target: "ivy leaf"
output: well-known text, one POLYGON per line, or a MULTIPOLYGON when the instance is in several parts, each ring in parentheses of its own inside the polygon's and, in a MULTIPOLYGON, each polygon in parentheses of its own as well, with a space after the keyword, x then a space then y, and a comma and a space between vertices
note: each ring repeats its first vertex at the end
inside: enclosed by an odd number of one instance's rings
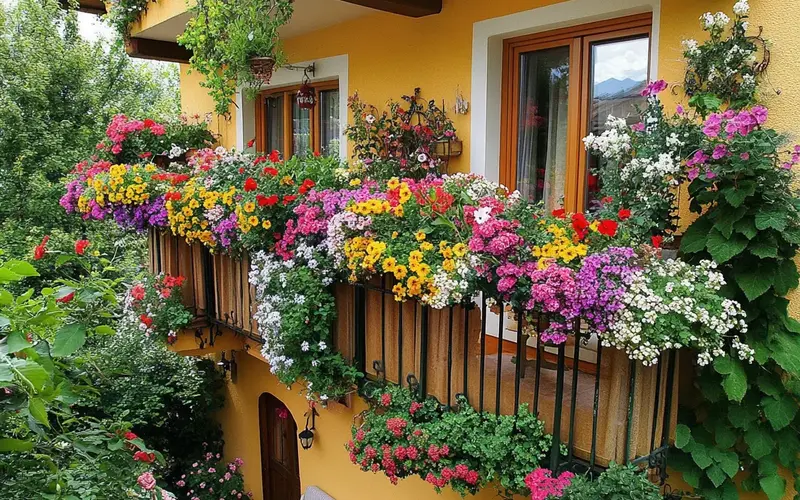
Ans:
POLYGON ((789 217, 785 210, 776 209, 773 207, 758 212, 755 217, 755 224, 758 230, 763 230, 772 228, 778 231, 783 231, 786 227, 789 217))
POLYGON ((797 403, 789 396, 783 394, 778 397, 766 397, 762 399, 762 405, 765 416, 774 430, 779 430, 789 425, 797 413, 798 409, 797 403))
POLYGON ((692 438, 690 428, 684 424, 678 424, 676 428, 675 446, 680 449, 684 449, 688 445, 692 438))
POLYGON ((753 301, 760 296, 767 292, 772 285, 775 278, 775 274, 776 270, 774 265, 767 265, 760 262, 758 264, 750 266, 742 266, 734 269, 734 279, 746 296, 749 301, 753 301))
POLYGON ((785 259, 780 264, 775 274, 774 285, 776 294, 783 296, 787 294, 792 289, 796 288, 800 279, 800 274, 798 274, 797 267, 792 259, 785 259))
POLYGON ((706 474, 713 484, 716 489, 726 480, 726 475, 720 467, 716 465, 712 465, 706 470, 706 474))
POLYGON ((709 218, 700 218, 690 225, 683 235, 680 248, 683 253, 695 253, 703 251, 706 247, 708 235, 713 225, 709 218))
POLYGON ((760 427, 756 426, 747 431, 744 438, 749 448, 749 452, 752 457, 757 460, 771 453, 775 447, 775 443, 769 432, 760 427))
POLYGON ((62 326, 58 331, 53 345, 52 354, 53 357, 63 357, 68 356, 74 353, 84 345, 86 338, 86 331, 84 325, 77 323, 72 323, 62 326))
POLYGON ((776 474, 759 479, 759 484, 769 500, 780 500, 783 498, 786 484, 784 479, 776 474))
POLYGON ((738 234, 731 234, 731 238, 727 238, 718 230, 714 228, 708 236, 706 243, 708 250, 715 262, 722 264, 739 254, 748 246, 748 240, 743 236, 738 234))

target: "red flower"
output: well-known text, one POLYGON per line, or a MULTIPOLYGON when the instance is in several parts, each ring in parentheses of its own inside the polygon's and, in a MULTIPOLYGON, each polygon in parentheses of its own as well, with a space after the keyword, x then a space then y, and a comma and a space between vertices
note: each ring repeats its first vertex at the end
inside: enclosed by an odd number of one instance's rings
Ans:
POLYGON ((145 159, 149 158, 153 155, 152 154, 151 152, 145 152, 138 155, 140 158, 145 159))
POLYGON ((75 253, 79 255, 84 255, 84 254, 86 250, 90 245, 90 241, 85 239, 81 239, 76 241, 74 247, 75 253))
POLYGON ((293 202, 297 197, 298 196, 292 195, 285 195, 283 198, 283 205, 287 205, 293 202))
POLYGON ((134 460, 146 463, 152 463, 155 459, 154 453, 147 453, 141 450, 136 452, 133 456, 134 460))
POLYGON ((141 314, 139 318, 142 324, 144 324, 147 328, 151 327, 153 323, 153 319, 145 314, 141 314))
POLYGON ((50 238, 50 235, 45 235, 42 240, 40 244, 35 247, 34 252, 34 260, 40 260, 45 256, 46 252, 46 245, 50 238))
POLYGON ((134 300, 140 301, 144 299, 145 295, 145 287, 140 283, 132 287, 130 292, 131 296, 134 300))
POLYGON ((257 202, 260 207, 269 206, 273 206, 278 203, 279 199, 278 195, 273 195, 266 197, 260 194, 256 196, 257 202))
POLYGON ((600 221, 598 228, 598 232, 604 235, 612 237, 616 235, 618 224, 617 222, 612 220, 605 219, 600 221))
POLYGON ((572 226, 574 230, 577 234, 579 239, 583 239, 586 235, 588 231, 589 224, 585 217, 583 213, 577 213, 572 215, 572 226))
POLYGON ((315 182, 314 181, 310 179, 305 179, 307 180, 304 180, 299 189, 299 194, 304 194, 309 190, 315 186, 315 182))
POLYGON ((240 174, 244 174, 245 170, 243 167, 240 167, 238 170, 238 171, 240 174))
POLYGON ((255 166, 259 165, 259 164, 267 161, 267 158, 264 156, 259 156, 254 160, 253 165, 255 166))
POLYGON ((61 303, 67 303, 71 302, 74 298, 76 292, 72 292, 58 299, 56 299, 56 302, 61 303))
POLYGON ((269 159, 272 163, 276 163, 280 162, 280 152, 276 150, 273 150, 269 155, 269 159))
POLYGON ((613 197, 609 196, 608 196, 601 198, 601 202, 605 204, 610 203, 613 201, 613 197))
POLYGON ((387 407, 390 406, 392 398, 391 399, 391 394, 387 393, 383 393, 380 398, 380 402, 381 406, 387 407))
POLYGON ((266 175, 270 175, 270 176, 274 177, 278 175, 278 170, 272 167, 267 167, 263 169, 263 173, 266 175))
POLYGON ((144 128, 148 129, 157 123, 155 121, 149 118, 148 118, 143 121, 144 128))
POLYGON ((653 247, 656 248, 661 248, 663 240, 663 236, 661 235, 656 235, 651 237, 651 242, 653 247))
POLYGON ((564 218, 566 213, 565 209, 561 208, 552 211, 552 215, 555 217, 563 219, 564 218))
POLYGON ((178 276, 172 276, 168 274, 163 278, 162 282, 165 287, 177 287, 182 286, 185 280, 185 277, 180 275, 178 276))
POLYGON ((312 154, 316 157, 320 157, 321 155, 322 154, 318 151, 316 151, 312 154))
POLYGON ((246 192, 250 192, 256 190, 258 186, 258 185, 255 179, 251 177, 250 177, 248 178, 247 178, 244 184, 244 189, 246 192))
POLYGON ((618 212, 618 216, 620 220, 625 220, 631 217, 631 212, 629 209, 621 208, 618 212))
POLYGON ((125 436, 124 436, 126 440, 133 440, 138 438, 138 436, 134 433, 130 431, 129 431, 125 433, 125 436))
POLYGON ((247 148, 252 148, 255 143, 255 138, 254 138, 247 142, 247 148))

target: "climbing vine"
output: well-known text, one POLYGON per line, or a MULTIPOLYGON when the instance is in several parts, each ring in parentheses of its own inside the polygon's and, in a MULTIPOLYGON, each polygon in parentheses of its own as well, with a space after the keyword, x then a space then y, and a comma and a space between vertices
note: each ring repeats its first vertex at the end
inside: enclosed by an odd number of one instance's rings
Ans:
POLYGON ((778 470, 783 467, 794 474, 796 489, 800 484, 798 396, 800 389, 800 323, 789 316, 787 293, 798 285, 798 272, 794 259, 800 245, 800 200, 792 187, 792 167, 800 161, 800 146, 789 147, 782 135, 768 126, 768 109, 757 104, 757 74, 765 68, 758 39, 747 35, 748 0, 736 2, 732 21, 725 13, 706 14, 700 19, 710 36, 708 42, 684 41, 690 109, 697 114, 701 134, 689 162, 690 209, 699 215, 684 234, 680 248, 687 260, 714 258, 726 280, 726 294, 743 305, 747 315, 747 332, 742 336, 754 350, 752 362, 732 356, 718 357, 711 366, 699 368, 695 380, 702 398, 700 403, 683 415, 677 430, 676 445, 680 450, 670 460, 680 469, 686 482, 707 499, 739 499, 733 477, 742 472, 742 488, 747 491, 761 491, 771 500, 785 498, 787 483, 778 470))

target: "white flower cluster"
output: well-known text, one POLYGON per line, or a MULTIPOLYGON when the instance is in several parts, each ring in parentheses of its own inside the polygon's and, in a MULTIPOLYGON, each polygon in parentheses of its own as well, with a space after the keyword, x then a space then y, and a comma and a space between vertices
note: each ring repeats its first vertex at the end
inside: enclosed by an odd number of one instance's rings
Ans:
MULTIPOLYGON (((602 345, 625 350, 630 358, 639 360, 646 365, 656 364, 662 350, 690 347, 700 350, 697 361, 701 365, 706 365, 716 357, 725 356, 725 338, 733 329, 743 333, 747 331, 744 312, 738 302, 721 297, 718 292, 725 282, 723 276, 715 270, 716 264, 711 261, 703 261, 696 267, 679 260, 658 260, 652 262, 644 269, 635 273, 629 287, 620 300, 624 307, 616 312, 607 332, 602 335, 602 345)), ((731 345, 741 359, 752 360, 753 350, 734 336, 731 345)))
POLYGON ((682 41, 682 46, 686 54, 690 56, 694 56, 700 53, 698 41, 694 39, 687 39, 682 41))
POLYGON ((747 15, 749 11, 749 5, 748 0, 740 0, 735 3, 733 7, 733 11, 736 15, 741 16, 747 15))
POLYGON ((456 268, 454 273, 449 273, 440 268, 433 276, 434 293, 426 294, 421 297, 421 302, 427 304, 436 309, 441 309, 452 304, 457 304, 461 302, 470 288, 470 281, 475 279, 475 272, 465 259, 457 259, 456 268))
POLYGON ((268 363, 273 374, 290 368, 294 360, 285 356, 284 351, 285 347, 281 333, 282 319, 282 312, 293 303, 294 296, 287 290, 280 294, 286 287, 285 272, 293 266, 293 260, 283 261, 275 255, 260 251, 252 257, 251 271, 249 275, 249 281, 255 288, 258 305, 253 317, 257 322, 260 335, 264 341, 261 352, 268 363), (275 293, 276 288, 279 292, 275 293))
POLYGON ((621 166, 620 171, 620 179, 624 181, 628 181, 636 179, 654 179, 661 183, 668 185, 678 185, 677 177, 680 171, 680 164, 674 160, 671 154, 667 153, 661 153, 656 161, 646 158, 634 158, 626 164, 621 166))
POLYGON ((606 124, 606 129, 599 137, 591 133, 583 139, 584 144, 587 151, 594 151, 599 153, 606 159, 617 161, 621 161, 631 150, 631 139, 628 133, 628 127, 627 122, 623 119, 609 115, 606 124))
POLYGON ((709 12, 705 12, 700 18, 701 21, 705 30, 720 30, 724 28, 730 22, 730 18, 722 12, 717 12, 716 14, 712 14, 709 12))

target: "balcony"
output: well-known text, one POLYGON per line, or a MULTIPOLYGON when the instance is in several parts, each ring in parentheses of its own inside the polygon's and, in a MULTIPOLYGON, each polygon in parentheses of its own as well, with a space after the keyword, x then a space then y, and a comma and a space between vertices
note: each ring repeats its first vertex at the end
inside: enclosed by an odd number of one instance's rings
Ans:
MULTIPOLYGON (((657 365, 649 368, 630 360, 622 351, 602 347, 597 338, 580 331, 571 336, 574 341, 556 346, 537 342, 537 333, 547 328, 547 318, 541 314, 531 326, 515 320, 515 311, 501 310, 484 299, 478 303, 436 310, 413 301, 397 303, 391 293, 392 283, 385 278, 355 285, 335 285, 337 316, 334 335, 336 349, 367 376, 364 383, 392 383, 416 390, 420 398, 435 397, 442 405, 455 405, 457 395, 464 395, 476 410, 499 414, 516 414, 523 402, 544 421, 547 431, 561 437, 553 447, 549 467, 580 471, 602 469, 612 461, 648 464, 662 480, 666 478, 666 452, 674 437, 677 403, 677 354, 665 351, 657 365)), ((183 336, 195 355, 224 338, 226 346, 236 339, 261 342, 252 314, 255 310, 254 291, 248 282, 249 262, 246 256, 238 260, 222 255, 213 255, 198 245, 191 246, 170 234, 150 234, 150 270, 187 276, 183 297, 198 319, 183 336)))

